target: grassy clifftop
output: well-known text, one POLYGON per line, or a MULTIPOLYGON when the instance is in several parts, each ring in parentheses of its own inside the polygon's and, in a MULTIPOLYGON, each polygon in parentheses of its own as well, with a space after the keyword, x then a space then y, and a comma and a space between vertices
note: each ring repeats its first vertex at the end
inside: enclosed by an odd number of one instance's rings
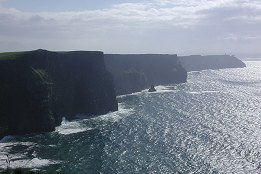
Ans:
POLYGON ((0 53, 0 61, 3 60, 14 60, 23 56, 24 55, 25 55, 29 52, 24 51, 26 52, 8 52, 0 53))

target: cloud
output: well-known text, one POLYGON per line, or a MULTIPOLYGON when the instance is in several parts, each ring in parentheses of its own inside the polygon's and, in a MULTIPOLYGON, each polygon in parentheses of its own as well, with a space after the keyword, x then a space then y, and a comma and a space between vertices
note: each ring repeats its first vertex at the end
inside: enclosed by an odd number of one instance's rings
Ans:
POLYGON ((87 23, 90 22, 110 21, 114 24, 124 25, 141 24, 145 23, 148 24, 153 24, 162 23, 185 27, 191 25, 195 25, 202 20, 207 18, 211 18, 214 12, 225 20, 229 21, 230 20, 240 19, 258 20, 260 19, 261 5, 258 1, 236 0, 198 0, 200 1, 192 0, 155 0, 149 3, 123 3, 114 5, 110 8, 97 10, 81 11, 57 12, 50 12, 28 13, 17 10, 13 8, 6 9, 2 8, 0 13, 1 15, 6 14, 12 15, 16 18, 22 20, 29 20, 34 16, 39 16, 46 20, 52 20, 64 23, 79 22, 87 23), (226 13, 227 17, 221 14, 223 8, 236 13, 226 13), (243 16, 241 12, 245 13, 243 16))
POLYGON ((261 40, 261 36, 259 35, 254 35, 250 36, 246 35, 244 36, 233 33, 231 33, 221 38, 218 39, 223 40, 227 40, 234 41, 236 42, 241 41, 243 40, 248 42, 251 41, 257 40, 261 40))
MULTIPOLYGON (((110 52, 126 52, 126 50, 134 51, 138 52, 144 50, 148 52, 156 50, 175 53, 176 50, 183 50, 190 51, 204 50, 207 46, 209 51, 215 52, 219 46, 221 51, 227 48, 229 44, 235 44, 235 41, 239 41, 243 44, 250 40, 255 44, 259 44, 260 39, 255 37, 261 33, 261 4, 259 0, 152 0, 150 1, 141 1, 138 3, 122 3, 111 5, 110 7, 96 10, 75 11, 53 12, 27 12, 18 10, 14 8, 5 8, 0 5, 0 35, 6 39, 15 42, 22 49, 24 45, 44 46, 49 48, 58 49, 69 49, 70 43, 74 42, 75 49, 81 49, 87 47, 93 49, 101 49, 110 52), (160 47, 155 43, 159 41, 162 42, 160 47), (222 41, 226 41, 228 45, 222 45, 222 41), (216 41, 212 48, 209 46, 216 41)), ((9 46, 4 47, 1 42, 2 49, 8 48, 9 46)), ((234 48, 235 52, 238 49, 234 48)), ((0 0, 0 3, 4 0, 0 0)))

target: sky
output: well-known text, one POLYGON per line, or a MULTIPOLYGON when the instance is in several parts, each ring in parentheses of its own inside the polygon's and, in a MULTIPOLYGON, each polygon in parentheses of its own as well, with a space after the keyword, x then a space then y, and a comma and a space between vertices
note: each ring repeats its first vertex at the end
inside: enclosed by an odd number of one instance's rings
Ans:
POLYGON ((228 54, 243 57, 253 57, 261 55, 261 8, 261 0, 139 0, 39 0, 0 0, 0 52, 45 49, 56 51, 85 50, 98 50, 108 53, 155 53, 184 55, 199 54, 203 55, 212 54, 228 54))

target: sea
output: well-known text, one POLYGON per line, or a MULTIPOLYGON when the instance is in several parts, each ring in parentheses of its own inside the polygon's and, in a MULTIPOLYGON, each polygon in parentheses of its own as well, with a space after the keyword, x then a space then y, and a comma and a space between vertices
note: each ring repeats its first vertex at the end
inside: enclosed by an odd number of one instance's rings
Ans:
POLYGON ((0 141, 0 168, 29 168, 44 173, 112 174, 133 174, 137 173, 160 174, 207 174, 212 173, 217 174, 222 173, 233 174, 252 174, 261 173, 261 61, 245 60, 247 68, 240 68, 216 70, 207 70, 188 73, 187 83, 164 86, 156 86, 157 92, 149 93, 145 90, 140 92, 116 97, 119 103, 119 111, 87 119, 76 120, 69 122, 64 119, 61 126, 57 127, 54 132, 21 136, 8 136, 0 141), (8 164, 6 159, 10 160, 8 164))

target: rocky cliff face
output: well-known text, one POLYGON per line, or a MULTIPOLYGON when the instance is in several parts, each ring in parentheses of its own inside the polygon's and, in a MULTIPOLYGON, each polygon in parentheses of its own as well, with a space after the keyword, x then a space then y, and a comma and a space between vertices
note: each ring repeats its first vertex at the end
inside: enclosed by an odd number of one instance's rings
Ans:
POLYGON ((190 56, 179 56, 179 58, 183 67, 188 71, 197 71, 209 69, 214 69, 233 68, 241 68, 246 66, 242 61, 233 56, 227 55, 212 55, 206 56, 196 55, 192 55, 190 56))
POLYGON ((0 137, 7 134, 22 134, 36 132, 51 131, 60 123, 63 116, 70 120, 75 118, 77 114, 92 115, 104 114, 110 111, 114 111, 118 109, 114 88, 112 75, 106 71, 102 52, 88 52, 84 51, 64 52, 53 52, 42 50, 28 52, 0 54, 0 137))
POLYGON ((109 54, 105 54, 105 65, 109 72, 111 72, 114 77, 115 86, 117 95, 127 94, 140 91, 143 89, 150 87, 151 84, 158 85, 162 84, 162 85, 186 82, 187 77, 187 73, 185 69, 181 65, 176 55, 169 55, 151 54, 131 55, 109 54))

